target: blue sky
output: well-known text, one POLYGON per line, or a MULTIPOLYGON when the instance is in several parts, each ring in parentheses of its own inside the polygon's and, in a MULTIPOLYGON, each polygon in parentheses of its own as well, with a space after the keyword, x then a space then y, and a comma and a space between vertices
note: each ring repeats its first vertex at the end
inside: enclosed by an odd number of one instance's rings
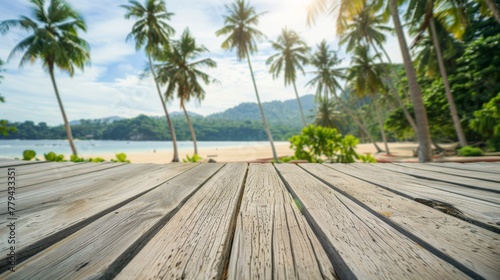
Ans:
MULTIPOLYGON (((85 1, 67 0, 70 4, 82 14, 87 23, 88 31, 79 35, 89 42, 91 47, 91 66, 85 68, 84 72, 79 71, 71 79, 66 73, 56 73, 56 79, 67 115, 70 120, 100 118, 110 116, 133 117, 141 114, 162 116, 162 109, 151 79, 139 79, 139 75, 144 69, 147 62, 143 52, 136 52, 133 42, 126 42, 125 39, 133 24, 133 20, 124 20, 124 10, 118 6, 128 2, 124 0, 91 0, 85 1)), ((200 44, 204 45, 211 51, 206 56, 215 60, 218 64, 217 69, 209 71, 220 83, 205 87, 206 97, 201 104, 192 102, 187 105, 187 110, 203 115, 219 112, 244 102, 256 102, 247 64, 236 60, 234 52, 224 51, 220 46, 224 38, 215 36, 215 31, 223 26, 224 5, 231 2, 224 0, 185 0, 181 1, 167 1, 168 11, 175 13, 171 22, 177 33, 172 37, 177 39, 187 26, 200 44)), ((262 102, 294 98, 293 88, 284 88, 283 78, 273 80, 264 61, 274 52, 268 41, 275 40, 285 26, 298 32, 309 46, 314 46, 325 38, 333 49, 339 49, 333 18, 324 16, 318 19, 315 25, 309 27, 306 23, 306 12, 309 0, 250 0, 258 12, 268 11, 261 18, 259 28, 268 38, 258 44, 259 52, 251 57, 262 102)), ((31 120, 37 123, 43 121, 51 125, 62 124, 62 119, 48 73, 44 72, 39 62, 18 69, 20 56, 16 56, 5 64, 4 78, 0 86, 0 93, 6 98, 6 103, 0 104, 0 119, 15 121, 31 120)), ((29 0, 0 1, 0 20, 17 18, 21 15, 31 16, 29 0)), ((13 47, 28 34, 20 30, 12 30, 7 35, 0 35, 0 58, 6 61, 13 47)), ((395 38, 390 35, 385 47, 395 63, 401 61, 400 51, 395 38)), ((298 79, 297 84, 300 95, 313 93, 313 89, 309 89, 304 86, 312 76, 307 74, 298 79)), ((169 112, 180 111, 178 100, 174 100, 168 103, 169 112)), ((341 49, 339 56, 344 59, 343 65, 348 66, 349 60, 341 49)))

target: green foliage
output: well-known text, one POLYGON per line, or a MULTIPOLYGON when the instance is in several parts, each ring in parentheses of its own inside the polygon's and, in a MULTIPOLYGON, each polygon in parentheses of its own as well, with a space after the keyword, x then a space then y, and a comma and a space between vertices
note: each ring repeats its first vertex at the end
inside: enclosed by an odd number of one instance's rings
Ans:
POLYGON ((500 151, 500 92, 496 97, 492 98, 488 103, 483 104, 482 109, 478 110, 473 113, 474 117, 469 123, 469 127, 476 132, 480 134, 487 139, 487 141, 489 148, 495 151, 500 151))
POLYGON ((192 163, 199 162, 204 159, 202 158, 197 154, 195 154, 191 157, 188 155, 186 155, 186 158, 181 160, 185 163, 192 163))
POLYGON ((83 159, 85 158, 79 157, 76 155, 71 155, 70 157, 70 161, 73 162, 84 162, 87 160, 83 159))
POLYGON ((24 150, 23 153, 23 160, 29 161, 34 158, 35 158, 36 154, 37 153, 33 150, 24 150))
POLYGON ((48 152, 50 153, 44 154, 44 156, 46 161, 61 162, 65 161, 64 160, 64 156, 65 155, 61 154, 58 155, 53 152, 48 152))
POLYGON ((293 136, 289 139, 291 145, 290 147, 295 150, 294 159, 305 160, 309 162, 318 163, 323 162, 325 159, 331 162, 346 163, 352 163, 357 159, 370 162, 374 158, 367 156, 361 156, 357 154, 355 150, 356 146, 359 142, 359 139, 351 135, 342 136, 336 129, 310 125, 310 126, 304 128, 301 134, 293 136))
POLYGON ((105 159, 98 157, 94 158, 90 158, 86 160, 86 161, 90 162, 95 163, 105 162, 105 159))
POLYGON ((458 150, 458 154, 461 156, 467 157, 468 156, 482 156, 484 155, 482 150, 479 148, 468 146, 464 146, 466 147, 463 147, 458 150))
POLYGON ((116 162, 131 163, 131 161, 126 159, 128 158, 127 157, 125 153, 119 153, 114 156, 116 156, 116 160, 114 159, 110 160, 113 162, 116 162))

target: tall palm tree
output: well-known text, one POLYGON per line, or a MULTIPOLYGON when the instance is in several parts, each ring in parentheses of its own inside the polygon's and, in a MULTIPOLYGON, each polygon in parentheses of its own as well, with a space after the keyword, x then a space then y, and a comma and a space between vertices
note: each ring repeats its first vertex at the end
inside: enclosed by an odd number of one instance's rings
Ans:
POLYGON ((281 34, 276 41, 271 42, 274 49, 278 51, 278 52, 267 59, 266 64, 270 66, 269 72, 273 74, 273 78, 277 78, 283 69, 285 86, 291 84, 293 85, 300 111, 304 127, 308 125, 304 115, 302 105, 298 93, 296 85, 297 69, 305 74, 302 64, 303 65, 307 64, 307 56, 308 48, 306 44, 299 36, 296 32, 283 28, 281 34))
POLYGON ((134 0, 129 0, 129 5, 121 5, 121 7, 126 9, 125 19, 133 18, 137 20, 134 24, 131 32, 126 39, 127 41, 134 39, 136 43, 136 51, 144 48, 149 62, 149 66, 152 71, 153 76, 158 95, 160 99, 166 118, 167 123, 171 134, 174 153, 172 162, 178 162, 179 160, 175 130, 168 112, 165 101, 161 93, 159 85, 153 65, 153 56, 157 53, 157 49, 169 44, 170 36, 174 33, 174 29, 167 23, 174 14, 167 11, 165 2, 162 0, 145 0, 144 5, 134 0))
POLYGON ((440 23, 450 32, 452 32, 459 37, 465 32, 465 17, 460 7, 461 1, 453 0, 431 0, 425 1, 411 0, 408 6, 408 16, 412 22, 420 22, 420 33, 417 37, 421 36, 422 33, 427 30, 431 36, 437 60, 450 110, 455 130, 461 146, 467 146, 467 141, 462 128, 452 93, 447 73, 446 71, 436 28, 435 20, 440 18, 440 23), (435 11, 436 7, 438 10, 436 15, 435 11), (443 5, 446 8, 442 9, 443 5))
POLYGON ((375 63, 375 60, 379 59, 380 54, 377 54, 372 57, 369 56, 369 48, 365 45, 360 45, 354 49, 354 55, 352 58, 351 66, 348 70, 347 74, 347 78, 351 83, 351 88, 354 89, 358 96, 362 97, 368 95, 371 97, 376 113, 379 124, 379 128, 383 139, 387 154, 390 155, 390 151, 388 145, 387 140, 383 126, 383 122, 380 113, 380 109, 376 99, 377 93, 381 93, 384 89, 383 76, 385 69, 384 65, 375 63))
POLYGON ((200 83, 200 80, 207 85, 215 80, 198 68, 203 67, 216 68, 216 62, 208 58, 196 60, 202 53, 209 51, 202 45, 197 45, 195 39, 191 35, 188 28, 183 33, 179 41, 174 41, 170 47, 166 47, 164 51, 158 58, 162 63, 155 66, 159 82, 167 85, 165 93, 165 99, 173 98, 175 94, 180 101, 180 105, 184 113, 192 136, 194 147, 194 153, 198 154, 196 135, 190 119, 185 107, 185 103, 190 101, 191 97, 195 98, 199 102, 205 98, 205 91, 200 83))
MULTIPOLYGON (((416 75, 399 17, 398 5, 397 0, 388 0, 388 9, 393 19, 394 24, 400 47, 402 54, 407 77, 414 108, 417 125, 417 136, 419 140, 419 147, 418 154, 420 162, 425 162, 432 161, 432 155, 430 135, 427 115, 422 98, 421 90, 418 84, 416 75)), ((337 15, 337 31, 341 32, 346 26, 346 22, 352 19, 353 16, 360 11, 367 0, 357 0, 353 1, 347 0, 340 0, 340 2, 336 0, 313 0, 308 13, 309 22, 320 14, 324 13, 337 15)))
POLYGON ((337 65, 341 62, 338 58, 335 52, 330 50, 325 39, 317 47, 318 49, 309 60, 310 64, 316 68, 316 70, 311 72, 314 76, 306 85, 312 87, 316 87, 316 99, 320 100, 321 98, 325 100, 329 99, 330 95, 333 95, 347 113, 367 136, 374 145, 378 152, 382 151, 378 146, 371 136, 366 127, 361 121, 359 121, 354 112, 350 109, 348 105, 339 98, 336 92, 337 89, 342 90, 342 86, 339 83, 339 79, 343 79, 344 77, 343 69, 338 68, 337 65))
MULTIPOLYGON (((385 57, 391 66, 392 62, 388 54, 383 46, 386 40, 385 32, 393 31, 392 29, 384 25, 384 21, 381 16, 375 15, 375 8, 371 5, 365 5, 353 18, 352 22, 348 23, 342 35, 341 33, 340 45, 347 44, 347 51, 352 52, 356 46, 363 44, 370 45, 376 54, 380 50, 384 53, 385 57)), ((404 104, 393 84, 391 75, 387 75, 387 81, 399 105, 402 109, 407 120, 416 134, 417 132, 417 128, 413 118, 404 104)), ((393 67, 387 67, 388 70, 392 71, 392 77, 400 78, 393 67)), ((382 57, 378 56, 381 63, 383 63, 382 57)))
POLYGON ((476 0, 480 5, 481 10, 481 14, 486 15, 487 15, 491 14, 497 21, 500 25, 500 7, 495 2, 495 0, 476 0))
POLYGON ((256 29, 256 26, 262 13, 256 13, 255 9, 243 0, 235 0, 235 2, 225 6, 227 14, 224 17, 224 22, 225 26, 215 32, 217 36, 228 35, 222 44, 222 48, 230 50, 236 49, 236 55, 238 60, 247 59, 257 99, 260 112, 264 127, 271 145, 274 160, 278 161, 273 139, 263 111, 250 59, 250 54, 257 52, 257 47, 256 40, 260 39, 265 37, 263 33, 256 29))
POLYGON ((88 43, 78 36, 78 30, 86 31, 86 25, 79 13, 63 0, 50 0, 48 6, 45 7, 46 0, 30 0, 34 17, 30 18, 22 15, 20 19, 6 20, 0 22, 0 32, 3 34, 7 33, 12 27, 19 27, 31 33, 28 37, 24 39, 16 45, 9 56, 9 60, 15 55, 19 53, 23 53, 19 66, 21 67, 28 61, 33 63, 39 58, 43 63, 43 68, 49 72, 51 80, 62 115, 68 139, 73 155, 77 155, 77 151, 74 144, 71 130, 55 80, 54 71, 56 67, 67 73, 72 77, 75 71, 75 67, 83 70, 85 64, 89 63, 90 59, 90 49, 88 43))
POLYGON ((339 128, 342 123, 343 125, 344 115, 339 111, 335 108, 339 105, 338 101, 331 99, 325 99, 321 96, 317 101, 318 105, 316 114, 314 120, 314 124, 325 127, 340 129, 339 128))

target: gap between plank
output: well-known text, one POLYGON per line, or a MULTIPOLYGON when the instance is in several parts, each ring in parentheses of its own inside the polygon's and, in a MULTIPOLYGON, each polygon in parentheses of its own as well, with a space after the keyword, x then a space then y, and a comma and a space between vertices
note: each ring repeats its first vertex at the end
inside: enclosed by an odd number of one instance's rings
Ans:
MULTIPOLYGON (((302 169, 316 179, 334 190, 339 193, 343 195, 363 208, 396 230, 403 235, 444 261, 452 265, 464 273, 468 276, 474 279, 486 279, 474 271, 464 265, 453 258, 447 255, 420 238, 416 236, 412 233, 399 226, 399 225, 388 218, 367 206, 360 201, 349 194, 337 188, 331 184, 302 168, 299 164, 298 166, 302 169)), ((343 173, 348 176, 352 176, 351 175, 343 173)))
POLYGON ((242 186, 238 199, 237 207, 233 221, 232 225, 230 226, 231 230, 230 235, 229 233, 228 239, 230 242, 228 250, 229 254, 226 255, 226 259, 224 262, 224 266, 221 278, 222 280, 226 280, 230 262, 232 249, 234 240, 234 237, 237 225, 238 217, 240 212, 242 200, 243 195, 245 190, 249 169, 249 165, 247 162, 247 168, 246 166, 245 174, 243 179, 242 186))
MULTIPOLYGON (((173 210, 160 220, 145 233, 139 238, 128 248, 112 263, 109 266, 99 279, 103 280, 106 279, 114 279, 128 264, 149 242, 170 220, 199 189, 201 188, 221 170, 227 164, 224 164, 205 180, 194 190, 181 201, 179 203, 173 210)), ((172 180, 172 178, 168 180, 172 180)))
MULTIPOLYGON (((356 178, 360 180, 368 183, 382 188, 386 190, 401 196, 417 202, 420 198, 413 197, 404 193, 398 191, 394 189, 386 187, 384 185, 364 179, 364 178, 357 175, 352 175, 342 171, 335 169, 332 168, 327 165, 323 165, 331 169, 346 175, 349 176, 356 178)), ((470 217, 467 217, 469 223, 480 227, 485 229, 496 233, 500 233, 500 229, 497 228, 481 221, 479 221, 470 217)), ((315 175, 311 174, 313 176, 323 182, 325 182, 324 181, 316 177, 315 175)), ((420 178, 423 179, 429 180, 429 178, 420 178)), ((445 182, 449 184, 453 184, 455 183, 445 182)), ((456 218, 460 219, 461 218, 455 217, 456 218)), ((326 183, 326 184, 330 186, 330 185, 326 183)), ((431 206, 425 205, 429 207, 431 206)))
POLYGON ((334 269, 336 279, 358 279, 355 274, 351 271, 345 262, 337 251, 328 240, 325 233, 322 231, 317 223, 306 208, 305 208, 304 204, 298 197, 289 184, 282 175, 276 167, 276 164, 272 164, 284 184, 287 190, 291 195, 294 200, 299 202, 303 206, 299 210, 304 216, 307 222, 315 235, 318 239, 320 243, 325 251, 328 258, 334 269))
MULTIPOLYGON (((28 247, 21 251, 17 253, 17 264, 21 263, 63 239, 69 236, 86 226, 106 215, 109 213, 114 211, 145 194, 157 188, 166 182, 173 179, 187 171, 191 170, 188 169, 157 185, 150 189, 136 195, 100 212, 81 221, 71 226, 60 232, 55 233, 45 238, 40 240, 28 247)), ((0 265, 0 273, 7 271, 8 267, 6 263, 2 262, 0 265)))

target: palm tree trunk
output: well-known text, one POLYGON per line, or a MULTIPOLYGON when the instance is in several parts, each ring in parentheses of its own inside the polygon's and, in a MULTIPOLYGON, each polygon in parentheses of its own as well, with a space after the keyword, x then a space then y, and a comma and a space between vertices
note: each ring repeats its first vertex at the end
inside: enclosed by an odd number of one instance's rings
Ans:
POLYGON ((161 101, 166 118, 167 123, 169 127, 171 136, 172 137, 172 141, 174 153, 173 157, 172 162, 179 162, 179 158, 178 153, 176 136, 174 127, 171 120, 163 97, 161 94, 160 88, 158 83, 152 62, 151 56, 149 53, 148 56, 150 67, 155 83, 157 90, 157 92, 161 101))
POLYGON ((347 113, 354 121, 366 136, 369 138, 370 142, 372 142, 376 149, 378 154, 379 153, 383 151, 382 150, 376 143, 367 129, 357 118, 353 111, 349 108, 347 104, 343 103, 345 102, 339 98, 338 97, 336 93, 334 91, 334 95, 335 97, 346 111, 347 113))
MULTIPOLYGON (((405 116, 407 120, 411 126, 415 134, 416 136, 417 134, 417 127, 413 118, 407 109, 404 105, 397 91, 394 86, 392 80, 392 78, 389 74, 389 84, 390 88, 394 95, 399 105, 403 111, 405 116)), ((387 53, 384 48, 381 48, 388 61, 389 64, 392 65, 392 61, 387 53)), ((391 70, 395 76, 399 78, 399 77, 392 68, 391 66, 391 70)), ((376 50, 376 48, 373 42, 371 42, 372 47, 376 50)), ((383 61, 381 57, 380 59, 383 64, 383 61)), ((406 91, 405 90, 405 95, 407 95, 406 91)))
POLYGON ((463 147, 467 146, 467 141, 460 122, 456 108, 453 96, 451 92, 450 86, 446 70, 444 66, 443 58, 441 53, 441 49, 438 41, 434 18, 430 18, 430 24, 433 42, 436 53, 437 59, 443 82, 447 99, 449 104, 450 111, 455 128, 455 130, 461 146, 463 147))
POLYGON ((59 107, 61 111, 67 136, 72 152, 73 155, 77 156, 77 151, 73 141, 73 138, 70 126, 66 116, 62 101, 59 94, 54 75, 53 71, 53 67, 49 67, 49 72, 54 89, 58 103, 59 107))
POLYGON ((195 131, 193 127, 187 112, 186 110, 183 102, 181 102, 181 106, 182 108, 187 121, 191 134, 194 146, 194 154, 198 154, 197 143, 195 131))
POLYGON ((294 90, 295 92, 299 107, 303 123, 304 127, 308 126, 307 125, 307 123, 304 115, 302 106, 298 93, 296 86, 296 84, 294 80, 293 82, 294 90))
POLYGON ((274 160, 278 163, 278 159, 274 144, 273 138, 267 123, 262 107, 260 100, 256 83, 252 68, 249 53, 248 55, 248 51, 246 54, 249 67, 257 99, 260 112, 264 127, 265 130, 267 135, 270 142, 274 160))
POLYGON ((486 4, 499 24, 500 24, 500 13, 498 8, 494 0, 485 0, 486 4))
POLYGON ((381 118, 379 106, 378 106, 376 101, 375 100, 374 104, 377 117, 379 123, 379 127, 386 150, 387 155, 391 155, 388 145, 387 139, 386 136, 384 129, 382 118, 381 118))
POLYGON ((399 16, 396 0, 389 0, 389 8, 393 19, 395 30, 396 31, 401 50, 410 91, 413 103, 417 125, 417 133, 419 144, 418 154, 419 162, 427 162, 432 161, 432 152, 429 128, 426 110, 423 103, 421 91, 417 79, 414 67, 410 56, 409 51, 404 35, 399 16))

